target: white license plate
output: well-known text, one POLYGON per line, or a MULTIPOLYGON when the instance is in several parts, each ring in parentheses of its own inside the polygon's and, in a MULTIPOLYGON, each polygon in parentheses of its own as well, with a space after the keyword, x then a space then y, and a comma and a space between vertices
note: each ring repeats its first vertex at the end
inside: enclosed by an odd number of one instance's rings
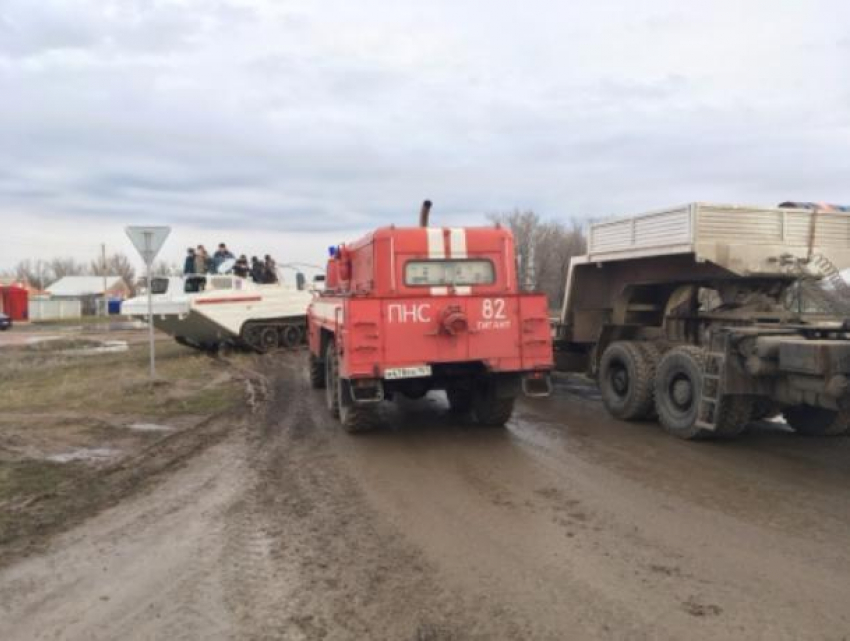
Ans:
POLYGON ((384 378, 388 380, 392 380, 408 378, 424 377, 431 376, 432 370, 430 365, 422 365, 420 366, 403 367, 393 368, 389 368, 384 371, 384 378))

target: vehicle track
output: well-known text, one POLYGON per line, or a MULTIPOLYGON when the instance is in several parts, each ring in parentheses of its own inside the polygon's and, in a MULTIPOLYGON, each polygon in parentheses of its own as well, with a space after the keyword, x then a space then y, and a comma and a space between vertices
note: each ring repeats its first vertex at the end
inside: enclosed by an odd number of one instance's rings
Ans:
POLYGON ((254 371, 260 402, 250 420, 146 488, 53 540, 44 554, 26 558, 0 571, 0 639, 224 638, 243 639, 442 639, 687 638, 842 639, 850 627, 847 591, 850 581, 846 534, 850 521, 850 438, 824 443, 765 425, 731 443, 694 445, 669 438, 653 423, 626 424, 603 417, 597 395, 579 380, 559 381, 554 399, 522 403, 506 430, 482 429, 451 414, 440 396, 400 403, 382 412, 380 430, 352 437, 327 417, 322 394, 309 388, 305 355, 258 358, 254 371))

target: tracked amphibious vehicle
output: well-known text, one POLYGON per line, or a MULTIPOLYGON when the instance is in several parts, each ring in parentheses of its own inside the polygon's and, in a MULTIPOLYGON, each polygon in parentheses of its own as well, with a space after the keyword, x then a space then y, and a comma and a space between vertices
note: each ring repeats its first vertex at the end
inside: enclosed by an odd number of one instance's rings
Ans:
MULTIPOLYGON (((199 349, 212 350, 226 344, 240 346, 259 352, 266 352, 281 347, 292 348, 303 344, 305 337, 306 309, 313 295, 303 284, 303 278, 297 279, 295 284, 280 282, 272 284, 258 284, 249 279, 229 274, 207 274, 152 279, 153 307, 153 323, 156 328, 172 336, 179 342, 199 349)), ((144 295, 125 301, 121 313, 146 320, 148 315, 147 296, 144 295)))

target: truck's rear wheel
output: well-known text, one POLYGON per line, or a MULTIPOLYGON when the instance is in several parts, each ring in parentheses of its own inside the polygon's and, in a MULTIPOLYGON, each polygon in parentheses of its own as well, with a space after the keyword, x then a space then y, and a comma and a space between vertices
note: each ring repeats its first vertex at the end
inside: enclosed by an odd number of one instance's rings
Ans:
POLYGON ((345 431, 349 433, 359 433, 374 430, 377 426, 377 411, 376 404, 369 404, 365 405, 355 403, 351 397, 348 380, 338 378, 338 384, 337 388, 339 413, 340 420, 345 431))
POLYGON ((711 431, 700 428, 696 425, 699 415, 699 401, 703 385, 703 363, 705 356, 703 350, 690 346, 676 347, 666 354, 659 364, 655 382, 655 403, 660 423, 667 432, 680 438, 687 439, 703 438, 710 435, 711 431))
POLYGON ((473 402, 473 394, 471 389, 465 387, 455 386, 451 386, 446 389, 446 394, 451 411, 458 414, 465 414, 471 411, 473 402))
POLYGON ((754 411, 754 400, 751 396, 735 395, 728 395, 721 398, 715 423, 716 427, 713 432, 709 432, 712 437, 724 439, 728 439, 736 437, 742 433, 752 419, 754 411))
POLYGON ((510 418, 513 412, 515 400, 515 395, 507 395, 503 396, 499 394, 495 381, 483 381, 472 391, 471 408, 476 421, 481 425, 495 427, 502 427, 510 418))
POLYGON ((798 433, 808 436, 836 436, 844 434, 850 429, 850 410, 833 410, 807 405, 798 405, 783 410, 783 415, 790 426, 798 433))
POLYGON ((677 437, 689 440, 707 438, 728 438, 736 436, 745 428, 753 413, 752 397, 727 395, 721 397, 715 420, 715 430, 698 427, 697 423, 700 417, 700 401, 704 383, 703 372, 705 351, 693 346, 680 346, 668 352, 661 361, 656 372, 655 391, 655 403, 660 423, 667 432, 677 437))
POLYGON ((325 388, 325 363, 311 353, 309 356, 309 377, 312 388, 317 389, 325 388))
POLYGON ((329 339, 325 353, 325 376, 326 404, 329 411, 333 417, 338 418, 340 414, 339 400, 340 396, 338 388, 339 387, 338 364, 338 356, 336 352, 335 342, 329 339))
POLYGON ((624 420, 637 420, 646 418, 653 412, 655 370, 656 370, 656 352, 645 349, 639 344, 634 342, 621 341, 611 344, 605 351, 600 362, 599 385, 603 402, 611 415, 624 420))

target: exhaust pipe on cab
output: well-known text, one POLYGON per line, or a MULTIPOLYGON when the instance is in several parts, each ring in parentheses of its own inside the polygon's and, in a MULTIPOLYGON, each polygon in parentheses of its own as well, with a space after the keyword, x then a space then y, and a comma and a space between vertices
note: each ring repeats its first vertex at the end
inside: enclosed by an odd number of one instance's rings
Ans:
POLYGON ((429 200, 425 200, 422 204, 419 217, 419 227, 428 227, 429 223, 429 218, 430 210, 432 206, 432 202, 429 200))

